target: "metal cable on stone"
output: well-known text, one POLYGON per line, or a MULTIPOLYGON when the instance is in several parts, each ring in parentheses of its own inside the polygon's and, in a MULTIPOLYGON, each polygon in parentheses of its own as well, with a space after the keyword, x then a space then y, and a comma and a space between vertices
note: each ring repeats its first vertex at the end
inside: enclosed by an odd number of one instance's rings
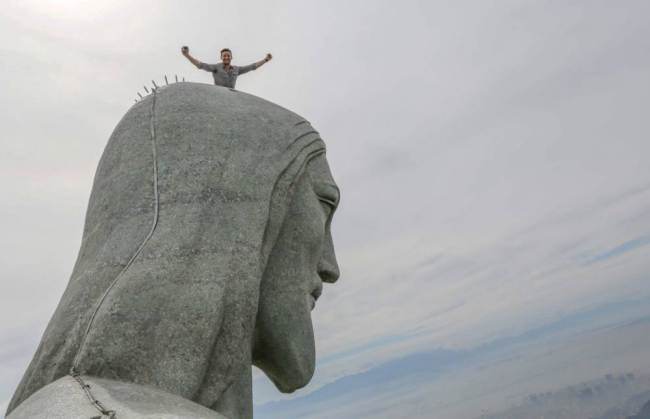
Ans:
POLYGON ((124 267, 118 274, 100 298, 95 307, 89 321, 72 364, 70 371, 70 375, 79 383, 82 389, 91 403, 103 416, 107 416, 111 419, 116 419, 116 412, 112 410, 107 409, 92 393, 89 385, 85 384, 78 369, 81 354, 97 314, 108 295, 144 248, 147 243, 153 235, 158 223, 159 211, 158 177, 155 121, 156 89, 152 89, 152 100, 150 120, 150 127, 153 167, 153 184, 154 200, 153 204, 154 210, 152 224, 149 232, 135 252, 124 267))
POLYGON ((79 384, 90 402, 103 416, 94 417, 90 419, 100 418, 106 416, 110 419, 117 419, 116 412, 112 410, 108 410, 99 400, 95 398, 90 389, 90 385, 86 384, 81 376, 77 374, 71 376, 79 383, 79 384))

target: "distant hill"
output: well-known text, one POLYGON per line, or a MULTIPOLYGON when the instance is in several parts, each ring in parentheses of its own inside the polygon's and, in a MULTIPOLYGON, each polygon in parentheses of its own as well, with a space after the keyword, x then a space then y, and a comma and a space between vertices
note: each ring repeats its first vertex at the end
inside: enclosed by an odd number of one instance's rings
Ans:
POLYGON ((599 379, 570 386, 559 390, 530 394, 518 405, 501 412, 483 415, 479 419, 528 419, 532 418, 561 419, 650 419, 650 375, 639 376, 630 372, 625 373, 609 374, 599 379))
POLYGON ((650 400, 643 405, 643 406, 641 410, 635 415, 628 417, 628 419, 650 419, 650 400))

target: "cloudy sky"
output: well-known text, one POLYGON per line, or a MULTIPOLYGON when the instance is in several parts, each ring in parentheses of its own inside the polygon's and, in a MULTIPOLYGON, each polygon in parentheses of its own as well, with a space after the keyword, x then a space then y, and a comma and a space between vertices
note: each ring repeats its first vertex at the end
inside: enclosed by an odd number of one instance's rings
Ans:
MULTIPOLYGON (((650 3, 644 0, 614 0, 296 1, 233 1, 5 0, 0 15, 0 126, 0 191, 0 412, 7 403, 66 284, 79 247, 84 216, 96 165, 111 131, 145 85, 175 74, 192 81, 211 83, 211 74, 194 69, 178 52, 185 43, 199 60, 216 63, 220 48, 231 47, 235 64, 249 64, 272 52, 275 59, 261 69, 238 78, 237 89, 269 99, 308 118, 328 143, 328 159, 344 196, 333 226, 342 275, 337 285, 327 286, 314 314, 319 362, 313 382, 295 395, 281 396, 257 370, 254 376, 257 417, 400 417, 396 412, 409 412, 409 417, 426 417, 450 404, 444 389, 455 388, 457 399, 482 386, 465 372, 470 364, 495 365, 485 349, 506 351, 513 344, 530 344, 520 365, 507 367, 515 382, 538 361, 526 361, 541 345, 527 339, 547 334, 555 350, 547 360, 561 376, 548 376, 544 383, 528 381, 531 391, 596 378, 603 367, 650 370, 630 348, 637 329, 616 332, 621 344, 616 357, 594 352, 595 362, 569 362, 567 369, 557 367, 583 347, 595 348, 575 335, 650 316, 650 128, 650 3), (440 367, 453 372, 446 375, 427 374, 440 367), (377 401, 361 389, 384 395, 377 401), (346 389, 346 398, 331 390, 346 389), (303 406, 320 406, 318 413, 303 406)), ((471 417, 484 411, 478 401, 473 410, 448 412, 447 417, 471 417)), ((505 393, 490 400, 494 409, 507 408, 513 402, 505 393)))

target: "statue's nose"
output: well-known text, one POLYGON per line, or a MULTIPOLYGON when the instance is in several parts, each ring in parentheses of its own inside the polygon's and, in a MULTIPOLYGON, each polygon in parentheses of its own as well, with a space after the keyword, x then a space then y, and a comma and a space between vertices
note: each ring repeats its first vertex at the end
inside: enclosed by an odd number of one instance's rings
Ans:
POLYGON ((333 283, 337 281, 340 274, 338 266, 335 261, 332 263, 324 259, 323 259, 319 265, 318 269, 318 273, 322 281, 328 283, 333 283))
POLYGON ((317 272, 323 282, 330 283, 334 283, 338 280, 340 273, 334 249, 334 245, 330 228, 328 224, 325 233, 323 249, 321 257, 317 267, 317 272))
POLYGON ((319 263, 317 267, 317 271, 322 281, 328 283, 333 283, 338 280, 340 273, 339 268, 334 251, 331 235, 328 234, 326 245, 319 263))

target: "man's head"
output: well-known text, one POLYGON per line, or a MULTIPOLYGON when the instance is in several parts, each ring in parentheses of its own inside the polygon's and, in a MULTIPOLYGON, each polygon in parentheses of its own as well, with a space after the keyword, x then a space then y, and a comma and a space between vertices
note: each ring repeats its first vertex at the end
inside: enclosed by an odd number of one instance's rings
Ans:
POLYGON ((220 53, 222 62, 225 64, 230 64, 232 57, 232 53, 230 49, 226 48, 223 48, 220 53))

